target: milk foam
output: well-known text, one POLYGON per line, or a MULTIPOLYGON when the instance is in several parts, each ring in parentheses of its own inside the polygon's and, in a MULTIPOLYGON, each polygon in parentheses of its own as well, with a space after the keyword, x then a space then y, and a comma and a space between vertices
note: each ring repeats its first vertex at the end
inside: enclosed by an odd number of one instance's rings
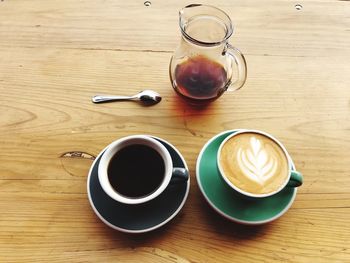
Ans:
POLYGON ((246 192, 256 194, 265 194, 273 192, 281 188, 287 182, 289 175, 288 159, 283 149, 272 139, 260 133, 248 132, 235 135, 226 141, 221 148, 220 155, 220 164, 221 170, 225 178, 229 180, 234 186, 241 189, 246 192))
POLYGON ((273 156, 269 155, 267 151, 263 147, 261 141, 255 137, 251 137, 250 142, 250 147, 246 149, 242 147, 238 148, 237 158, 237 162, 244 175, 250 179, 262 185, 274 175, 276 174, 277 168, 277 160, 273 156))

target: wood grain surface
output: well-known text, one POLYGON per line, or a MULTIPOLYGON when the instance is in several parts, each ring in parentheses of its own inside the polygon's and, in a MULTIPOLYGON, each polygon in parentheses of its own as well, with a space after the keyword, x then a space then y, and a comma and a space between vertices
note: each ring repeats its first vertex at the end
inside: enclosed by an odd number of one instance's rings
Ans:
POLYGON ((168 75, 169 60, 179 41, 178 10, 190 2, 152 0, 148 7, 141 1, 98 0, 94 1, 45 0, 1 0, 0 8, 0 262, 279 262, 350 262, 350 29, 350 2, 325 0, 301 1, 264 0, 230 1, 219 0, 202 2, 214 5, 226 11, 232 19, 235 27, 235 35, 229 40, 245 54, 248 65, 248 78, 245 87, 236 93, 228 93, 204 109, 193 108, 181 101, 171 87, 168 75), (167 225, 151 233, 139 235, 128 235, 112 230, 100 221, 90 207, 86 191, 86 179, 92 160, 106 145, 118 138, 132 134, 151 134, 167 140, 176 146, 186 159, 191 175, 190 195, 182 211, 167 225), (304 174, 305 180, 291 209, 277 221, 263 226, 251 227, 239 225, 220 217, 204 201, 195 179, 196 158, 204 144, 214 135, 226 129, 251 128, 267 131, 280 139, 287 147, 298 169, 304 174), (100 93, 128 95, 147 88, 155 89, 164 97, 161 103, 151 107, 145 107, 133 102, 94 105, 90 100, 91 96, 100 93), (84 156, 76 156, 71 152, 83 152, 84 156), (302 5, 301 11, 294 8, 297 3, 302 5))

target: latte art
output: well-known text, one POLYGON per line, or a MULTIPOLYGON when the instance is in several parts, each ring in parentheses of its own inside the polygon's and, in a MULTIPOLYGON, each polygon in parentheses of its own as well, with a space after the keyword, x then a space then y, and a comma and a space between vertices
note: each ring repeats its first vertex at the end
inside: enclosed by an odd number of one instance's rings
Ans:
POLYGON ((245 132, 236 135, 227 140, 224 144, 221 149, 219 162, 225 177, 235 186, 246 192, 254 194, 267 194, 276 191, 283 186, 288 178, 289 174, 288 160, 286 155, 282 148, 272 139, 260 133, 249 132, 245 132))
POLYGON ((245 175, 250 179, 262 185, 276 173, 277 167, 277 160, 273 156, 269 155, 265 149, 263 149, 260 141, 253 136, 250 140, 250 145, 251 147, 245 150, 241 148, 238 149, 237 162, 240 168, 245 175))

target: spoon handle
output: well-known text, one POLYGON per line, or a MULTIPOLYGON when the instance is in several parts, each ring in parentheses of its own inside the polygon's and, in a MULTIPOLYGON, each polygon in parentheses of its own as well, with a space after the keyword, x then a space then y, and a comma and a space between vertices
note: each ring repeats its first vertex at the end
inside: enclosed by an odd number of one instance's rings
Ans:
POLYGON ((127 96, 122 96, 104 95, 97 95, 93 97, 92 98, 92 102, 95 103, 99 103, 115 101, 130 100, 134 99, 133 97, 127 96))

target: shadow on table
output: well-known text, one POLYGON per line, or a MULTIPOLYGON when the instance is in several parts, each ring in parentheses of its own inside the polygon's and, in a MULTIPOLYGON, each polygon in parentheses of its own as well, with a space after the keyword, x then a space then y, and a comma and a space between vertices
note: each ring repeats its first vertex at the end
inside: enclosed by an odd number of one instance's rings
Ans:
POLYGON ((208 226, 211 232, 215 231, 218 234, 225 236, 226 238, 230 238, 246 240, 253 239, 265 235, 269 230, 272 224, 254 225, 245 225, 234 222, 227 219, 220 215, 211 208, 202 197, 200 203, 200 204, 203 215, 203 219, 208 226))
POLYGON ((105 225, 104 228, 104 235, 110 240, 115 242, 115 243, 120 245, 122 241, 123 246, 134 248, 145 246, 149 246, 151 244, 156 244, 158 240, 162 240, 168 235, 172 232, 172 229, 177 227, 181 222, 183 218, 184 214, 180 212, 178 215, 169 222, 159 228, 149 232, 136 234, 125 233, 114 230, 109 227, 105 225))
POLYGON ((219 101, 215 101, 205 104, 194 104, 186 101, 177 94, 173 94, 169 99, 169 107, 171 111, 171 115, 175 118, 172 118, 173 121, 178 123, 178 125, 183 126, 184 130, 187 130, 191 135, 201 137, 201 132, 203 128, 205 132, 206 127, 209 127, 213 125, 218 121, 215 117, 215 113, 222 111, 222 106, 219 101))
POLYGON ((218 101, 214 101, 205 103, 197 103, 194 101, 190 101, 183 98, 175 93, 174 94, 174 95, 170 97, 171 103, 170 102, 171 108, 171 109, 180 114, 186 113, 189 115, 194 115, 200 117, 200 115, 204 115, 211 111, 213 107, 217 102, 218 101))

